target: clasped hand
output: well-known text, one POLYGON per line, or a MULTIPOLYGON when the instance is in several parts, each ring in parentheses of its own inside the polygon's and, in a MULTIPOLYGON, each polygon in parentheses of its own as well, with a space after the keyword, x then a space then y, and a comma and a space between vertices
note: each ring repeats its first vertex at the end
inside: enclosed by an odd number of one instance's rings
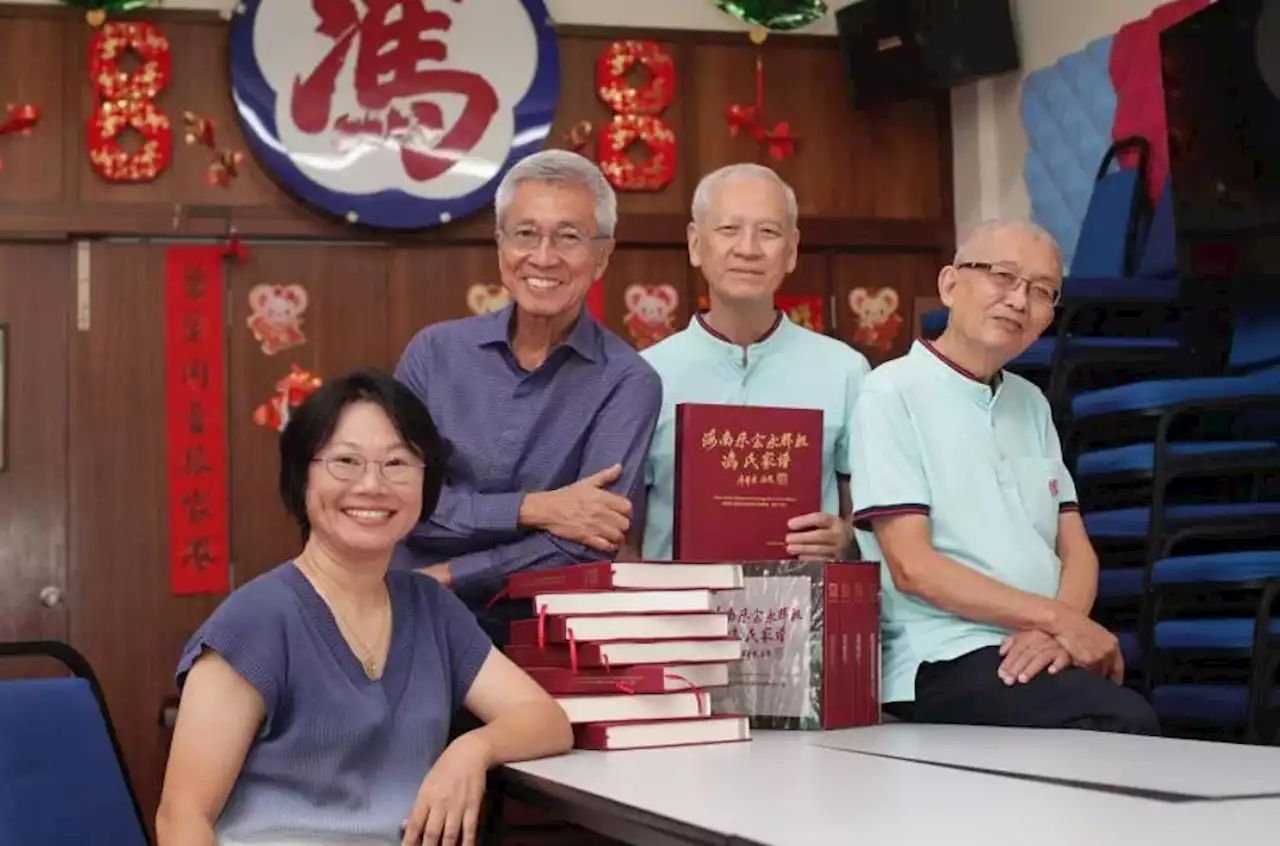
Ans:
POLYGON ((1123 682, 1124 667, 1116 636, 1083 614, 1071 614, 1060 624, 1056 635, 1037 630, 1020 631, 1005 638, 999 649, 1003 660, 997 673, 1005 684, 1027 683, 1041 672, 1056 674, 1072 664, 1108 678, 1118 684, 1123 682))
POLYGON ((401 846, 475 846, 480 812, 485 790, 489 759, 488 748, 483 740, 470 732, 455 739, 443 752, 429 771, 419 790, 411 813, 404 825, 401 846))

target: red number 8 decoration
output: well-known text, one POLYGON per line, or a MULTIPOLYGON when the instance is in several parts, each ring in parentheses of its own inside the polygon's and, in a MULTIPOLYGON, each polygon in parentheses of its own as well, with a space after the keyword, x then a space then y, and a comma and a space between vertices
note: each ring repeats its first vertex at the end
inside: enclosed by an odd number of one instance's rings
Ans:
POLYGON ((651 41, 626 40, 613 43, 598 59, 596 71, 597 91, 600 98, 613 111, 613 117, 598 135, 598 162, 607 179, 619 190, 659 190, 673 180, 677 162, 677 145, 674 131, 660 115, 673 102, 676 80, 673 58, 662 45, 651 41), (630 84, 626 78, 638 62, 648 71, 649 79, 638 88, 630 84), (638 163, 631 158, 628 148, 638 141, 646 147, 647 156, 638 163))
POLYGON ((154 98, 168 85, 171 73, 171 52, 169 42, 153 24, 142 22, 110 22, 95 31, 89 43, 89 77, 95 96, 94 108, 89 124, 90 159, 95 169, 106 179, 117 182, 141 182, 153 180, 169 166, 172 153, 172 130, 169 118, 154 104, 154 98), (143 139, 138 151, 129 154, 119 143, 119 136, 128 128, 134 129, 143 139), (133 73, 122 71, 118 59, 131 50, 139 55, 143 65, 133 73))

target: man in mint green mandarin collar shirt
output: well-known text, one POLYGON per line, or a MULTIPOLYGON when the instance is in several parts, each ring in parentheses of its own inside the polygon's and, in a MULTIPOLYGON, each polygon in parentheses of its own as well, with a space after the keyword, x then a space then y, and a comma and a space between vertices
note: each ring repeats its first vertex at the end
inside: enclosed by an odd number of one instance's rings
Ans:
POLYGON ((687 328, 641 353, 662 378, 663 402, 645 469, 648 497, 643 533, 634 532, 630 545, 646 559, 671 559, 674 500, 674 410, 682 402, 809 408, 823 411, 823 482, 821 511, 792 518, 785 540, 789 554, 805 559, 839 559, 847 554, 851 539, 847 460, 850 416, 861 381, 870 368, 865 358, 847 345, 794 324, 773 305, 775 292, 796 265, 799 240, 796 199, 791 188, 771 170, 757 164, 736 164, 707 175, 696 189, 688 231, 690 262, 701 270, 708 285, 710 310, 696 315, 687 328))
POLYGON ((919 340, 905 357, 884 364, 867 377, 855 409, 850 460, 858 542, 865 557, 882 561, 883 700, 890 712, 916 721, 1088 729, 1150 734, 1160 731, 1154 711, 1138 693, 1118 686, 1124 672, 1115 637, 1088 617, 1095 598, 1098 563, 1077 507, 1075 490, 1044 395, 1026 379, 1003 371, 1004 364, 1024 351, 1050 324, 1061 286, 1060 254, 1052 237, 1025 222, 994 222, 978 227, 939 276, 939 293, 950 311, 948 327, 933 345, 919 340))

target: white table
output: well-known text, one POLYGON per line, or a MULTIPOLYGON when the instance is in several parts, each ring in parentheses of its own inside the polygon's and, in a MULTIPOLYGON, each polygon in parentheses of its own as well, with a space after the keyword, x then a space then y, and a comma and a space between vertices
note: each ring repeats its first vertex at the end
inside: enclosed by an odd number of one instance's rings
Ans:
POLYGON ((1126 791, 1165 794, 1172 798, 1237 798, 1280 795, 1280 748, 1068 730, 1046 730, 896 723, 881 726, 810 735, 813 742, 825 747, 899 759, 1076 783, 1126 791))
POLYGON ((757 732, 750 743, 636 751, 586 752, 509 766, 503 771, 504 792, 564 819, 637 846, 712 844, 719 846, 824 846, 849 843, 870 846, 1027 846, 1131 846, 1150 842, 1168 846, 1202 846, 1215 841, 1237 846, 1272 845, 1280 828, 1280 800, 1168 802, 835 750, 816 745, 822 734, 757 732))

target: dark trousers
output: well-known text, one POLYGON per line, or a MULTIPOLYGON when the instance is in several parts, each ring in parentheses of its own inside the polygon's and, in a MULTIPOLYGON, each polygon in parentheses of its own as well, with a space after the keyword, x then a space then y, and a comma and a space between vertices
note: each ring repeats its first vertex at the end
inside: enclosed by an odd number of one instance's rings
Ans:
POLYGON ((1158 717, 1143 695, 1084 669, 1073 666, 1053 675, 1043 671, 1026 684, 1005 685, 996 674, 1002 660, 997 646, 980 649, 950 661, 922 663, 917 672, 914 703, 888 703, 884 709, 896 717, 915 722, 1039 728, 1070 728, 1147 735, 1161 734, 1158 717))

